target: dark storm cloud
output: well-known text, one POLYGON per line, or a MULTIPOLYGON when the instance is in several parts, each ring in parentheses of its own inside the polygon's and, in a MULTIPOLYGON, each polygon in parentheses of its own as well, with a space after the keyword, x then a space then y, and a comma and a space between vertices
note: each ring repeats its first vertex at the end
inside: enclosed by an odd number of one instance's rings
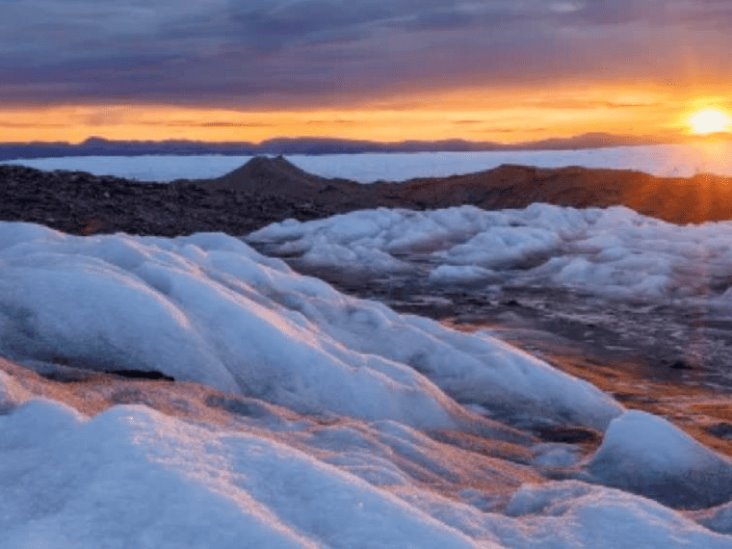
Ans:
POLYGON ((730 72, 732 64, 728 55, 727 30, 732 28, 732 7, 727 0, 293 0, 119 0, 113 3, 96 0, 0 0, 0 100, 7 104, 70 102, 151 102, 240 107, 298 107, 350 102, 419 89, 435 90, 459 86, 509 87, 529 82, 631 78, 676 84, 690 78, 717 78, 730 72))

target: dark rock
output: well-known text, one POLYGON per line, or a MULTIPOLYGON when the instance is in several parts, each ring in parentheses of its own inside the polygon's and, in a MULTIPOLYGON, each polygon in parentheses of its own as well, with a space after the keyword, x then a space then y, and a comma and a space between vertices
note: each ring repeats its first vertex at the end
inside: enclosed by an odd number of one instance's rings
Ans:
MULTIPOLYGON (((308 220, 361 209, 380 207, 431 209, 470 204, 486 209, 519 208, 538 202, 577 207, 624 205, 644 214, 679 223, 732 219, 732 179, 705 175, 687 179, 676 178, 662 179, 638 172, 576 168, 542 169, 517 166, 503 166, 479 173, 442 178, 423 178, 400 183, 377 183, 365 185, 342 179, 328 179, 305 172, 283 158, 259 158, 220 178, 194 181, 182 180, 166 184, 144 183, 112 177, 65 171, 45 172, 20 166, 0 165, 0 220, 36 222, 73 234, 122 233, 173 236, 218 230, 233 235, 244 235, 265 225, 292 217, 308 220), (664 187, 664 201, 657 200, 659 186, 664 187)), ((512 299, 507 306, 520 305, 512 299)))
POLYGON ((132 370, 115 370, 108 373, 110 373, 122 377, 133 379, 153 380, 172 381, 176 380, 174 378, 158 371, 132 370))
POLYGON ((710 426, 705 429, 710 434, 716 437, 720 438, 724 440, 732 440, 732 423, 726 422, 721 422, 710 426))
POLYGON ((538 435, 542 440, 549 442, 567 443, 571 444, 586 443, 594 443, 599 442, 601 438, 601 434, 593 430, 579 427, 549 427, 539 430, 538 435))

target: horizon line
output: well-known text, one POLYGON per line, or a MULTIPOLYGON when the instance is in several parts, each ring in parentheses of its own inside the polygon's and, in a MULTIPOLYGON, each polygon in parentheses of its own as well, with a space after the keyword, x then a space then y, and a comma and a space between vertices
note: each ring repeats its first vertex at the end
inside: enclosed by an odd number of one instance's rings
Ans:
POLYGON ((685 133, 667 133, 655 135, 638 135, 614 133, 598 131, 565 136, 549 137, 540 139, 517 142, 506 142, 490 140, 478 140, 461 137, 454 137, 431 139, 379 140, 364 138, 339 137, 324 135, 280 135, 258 140, 211 140, 188 138, 147 139, 143 137, 131 139, 117 139, 105 137, 101 135, 90 135, 79 141, 39 140, 17 141, 0 141, 0 147, 17 146, 64 146, 75 148, 93 145, 123 145, 127 144, 148 145, 185 144, 208 146, 239 146, 260 147, 281 142, 302 142, 381 146, 428 145, 448 144, 472 146, 499 147, 509 149, 522 148, 537 144, 563 144, 579 146, 579 148, 600 148, 604 145, 597 143, 605 140, 619 143, 608 146, 623 146, 623 141, 630 145, 674 144, 697 141, 732 140, 732 131, 719 132, 706 135, 697 135, 685 133))

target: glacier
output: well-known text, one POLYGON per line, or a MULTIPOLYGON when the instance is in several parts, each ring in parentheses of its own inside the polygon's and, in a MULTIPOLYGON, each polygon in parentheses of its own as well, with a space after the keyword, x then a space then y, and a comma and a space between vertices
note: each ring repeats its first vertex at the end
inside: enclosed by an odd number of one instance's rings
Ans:
MULTIPOLYGON (((118 235, 75 237, 32 224, 0 222, 0 470, 0 547, 185 547, 294 546, 371 547, 416 545, 422 547, 730 547, 729 459, 702 446, 661 417, 626 409, 601 390, 485 333, 462 333, 422 317, 400 314, 379 303, 347 296, 320 280, 298 274, 280 260, 262 255, 240 239, 221 234, 200 234, 172 239, 118 235), (598 433, 599 445, 547 443, 538 436, 543 428, 576 426, 598 433), (704 486, 704 501, 689 486, 687 501, 668 499, 655 488, 691 478, 707 479, 719 479, 704 486), (128 371, 160 372, 173 379, 141 380, 124 377, 128 371)), ((469 210, 444 213, 445 223, 414 218, 444 228, 436 241, 401 239, 400 248, 440 254, 433 244, 475 237, 465 227, 483 227, 480 213, 469 210)), ((350 237, 365 239, 389 233, 389 216, 406 217, 399 212, 376 212, 373 221, 352 223, 350 237)), ((563 216, 597 223, 601 213, 543 211, 540 207, 525 214, 509 212, 503 215, 549 220, 564 234, 563 216)), ((280 239, 309 233, 299 224, 291 222, 268 229, 280 239)), ((384 243, 407 233, 396 227, 384 243)), ((625 218, 625 211, 611 211, 610 218, 625 218)))
MULTIPOLYGON (((613 169, 621 166, 626 169, 642 171, 658 176, 689 177, 699 173, 714 173, 720 175, 732 175, 732 142, 673 145, 634 146, 573 150, 458 152, 330 154, 326 155, 287 155, 288 160, 306 171, 325 177, 344 178, 368 184, 377 180, 398 181, 421 177, 444 177, 491 169, 504 164, 518 164, 549 168, 572 166, 613 169)), ((78 170, 100 175, 110 175, 144 181, 168 182, 178 179, 203 179, 219 177, 241 166, 253 157, 247 156, 199 155, 195 156, 147 156, 113 156, 43 158, 14 160, 7 163, 24 165, 44 170, 78 170)))

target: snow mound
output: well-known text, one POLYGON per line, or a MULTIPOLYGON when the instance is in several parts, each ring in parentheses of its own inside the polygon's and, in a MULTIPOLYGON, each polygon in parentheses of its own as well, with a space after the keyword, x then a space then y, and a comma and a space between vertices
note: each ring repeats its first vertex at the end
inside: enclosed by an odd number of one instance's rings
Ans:
POLYGON ((507 514, 519 518, 528 537, 514 546, 529 547, 586 547, 599 548, 634 547, 662 548, 667 547, 728 547, 730 542, 729 538, 715 535, 677 513, 655 502, 617 490, 594 486, 575 481, 548 482, 541 485, 525 485, 515 493, 506 510, 507 514))
POLYGON ((29 547, 33 546, 98 547, 102 540, 107 547, 315 547, 323 544, 340 547, 417 545, 427 547, 470 547, 470 539, 357 478, 265 437, 219 432, 189 425, 141 407, 114 407, 90 421, 56 402, 33 401, 9 416, 0 417, 0 484, 4 491, 0 503, 0 547, 29 547))
MULTIPOLYGON (((60 403, 36 398, 0 418, 0 548, 57 546, 86 548, 107 547, 385 547, 702 547, 714 549, 729 546, 730 538, 705 529, 680 514, 651 501, 615 490, 571 481, 523 485, 511 498, 505 514, 483 510, 431 491, 429 481, 421 484, 403 477, 396 482, 371 483, 347 471, 355 467, 342 448, 341 441, 356 442, 351 432, 344 432, 344 425, 321 426, 320 434, 310 447, 297 443, 298 427, 293 424, 262 430, 256 427, 271 420, 250 419, 237 429, 204 422, 190 423, 141 406, 114 406, 91 419, 60 403)), ((387 422, 376 427, 397 451, 371 463, 397 465, 401 456, 419 451, 420 444, 405 427, 387 422)), ((443 461, 463 459, 449 453, 438 453, 443 461)))
POLYGON ((475 424, 479 419, 459 405, 474 403, 512 420, 570 422, 602 429, 623 409, 600 390, 488 336, 459 333, 430 320, 398 314, 381 304, 347 297, 321 281, 296 274, 282 262, 262 256, 239 240, 222 234, 202 234, 175 239, 117 236, 73 237, 34 225, 0 222, 0 354, 17 361, 35 360, 105 371, 126 370, 159 371, 176 379, 199 382, 224 391, 240 392, 305 413, 342 415, 373 420, 392 419, 420 428, 453 428, 475 424))
POLYGON ((732 494, 732 463, 703 446, 663 418, 641 411, 629 411, 611 422, 600 447, 588 465, 588 470, 595 480, 604 484, 641 494, 673 506, 691 508, 707 507, 728 502, 732 494))
POLYGON ((290 220, 263 228, 247 237, 252 243, 267 244, 267 250, 279 255, 299 254, 305 264, 373 274, 396 273, 415 268, 416 261, 433 266, 427 280, 434 283, 561 287, 609 298, 650 301, 710 299, 727 308, 732 296, 732 221, 684 226, 669 224, 622 207, 580 210, 536 203, 522 210, 486 211, 470 206, 423 212, 383 209, 361 211, 303 223, 290 220))

